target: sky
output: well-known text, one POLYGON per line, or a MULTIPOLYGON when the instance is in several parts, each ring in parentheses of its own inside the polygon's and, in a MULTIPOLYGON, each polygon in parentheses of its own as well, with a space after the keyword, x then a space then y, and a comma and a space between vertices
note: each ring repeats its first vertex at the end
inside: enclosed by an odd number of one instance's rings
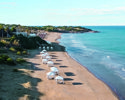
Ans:
POLYGON ((24 25, 39 26, 48 25, 61 26, 65 25, 78 26, 84 26, 103 25, 125 25, 125 0, 0 0, 0 23, 9 24, 17 24, 24 25))

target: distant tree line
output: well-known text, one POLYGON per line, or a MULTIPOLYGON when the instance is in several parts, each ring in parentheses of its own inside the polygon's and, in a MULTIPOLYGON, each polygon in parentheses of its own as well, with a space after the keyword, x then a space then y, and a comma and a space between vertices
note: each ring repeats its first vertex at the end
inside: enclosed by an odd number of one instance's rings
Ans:
POLYGON ((13 24, 0 24, 0 37, 7 37, 8 35, 12 35, 14 31, 15 33, 16 31, 23 32, 27 32, 28 34, 32 33, 36 33, 41 30, 43 31, 54 32, 69 33, 82 33, 90 31, 93 31, 90 29, 88 29, 84 27, 80 26, 50 26, 52 25, 44 26, 25 26, 13 24))

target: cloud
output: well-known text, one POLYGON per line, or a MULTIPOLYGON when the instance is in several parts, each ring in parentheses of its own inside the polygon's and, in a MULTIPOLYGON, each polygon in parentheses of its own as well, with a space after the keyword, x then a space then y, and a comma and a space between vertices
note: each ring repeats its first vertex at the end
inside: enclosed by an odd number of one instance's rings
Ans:
POLYGON ((80 15, 101 15, 114 14, 118 14, 122 12, 125 13, 125 7, 115 7, 117 8, 107 9, 102 9, 88 8, 83 8, 79 9, 81 8, 77 9, 72 9, 72 11, 73 11, 80 15))
POLYGON ((107 15, 107 16, 120 14, 124 14, 125 12, 125 7, 115 7, 117 8, 108 9, 104 8, 106 9, 102 9, 88 8, 79 8, 65 9, 42 9, 41 11, 45 13, 45 15, 51 16, 55 16, 62 17, 60 16, 67 17, 77 17, 88 16, 92 16, 90 15, 95 16, 107 15))
POLYGON ((123 11, 125 11, 125 7, 117 7, 116 10, 123 11))
POLYGON ((16 2, 0 2, 0 6, 15 6, 16 4, 16 2))

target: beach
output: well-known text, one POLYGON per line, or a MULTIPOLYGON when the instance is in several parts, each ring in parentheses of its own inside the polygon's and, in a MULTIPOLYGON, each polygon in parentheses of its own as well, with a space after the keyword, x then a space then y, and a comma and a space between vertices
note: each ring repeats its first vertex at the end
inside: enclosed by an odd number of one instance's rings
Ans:
MULTIPOLYGON (((86 68, 82 66, 74 60, 65 52, 49 52, 50 56, 52 56, 52 61, 54 62, 54 66, 58 68, 59 70, 59 76, 60 74, 63 78, 64 76, 65 84, 56 84, 56 81, 54 80, 48 80, 46 77, 46 73, 50 71, 50 69, 47 65, 43 64, 42 65, 42 60, 40 55, 39 52, 41 51, 35 51, 37 52, 34 58, 29 58, 29 61, 33 63, 35 67, 36 68, 41 70, 34 70, 34 73, 32 73, 32 77, 41 79, 42 81, 37 83, 37 90, 41 93, 43 93, 43 95, 38 98, 41 100, 80 100, 118 100, 117 98, 107 85, 102 82, 89 72, 86 68)), ((61 34, 59 33, 47 33, 47 37, 44 39, 51 42, 56 42, 58 43, 57 39, 59 39, 61 34)))
MULTIPOLYGON (((50 70, 50 66, 49 68, 46 64, 42 64, 42 59, 40 54, 41 50, 40 49, 36 49, 34 50, 29 50, 29 55, 24 58, 27 60, 27 63, 21 64, 19 64, 15 66, 2 65, 0 69, 0 78, 1 76, 0 85, 0 90, 1 88, 0 95, 1 93, 0 98, 2 100, 118 100, 117 96, 115 95, 107 85, 100 80, 98 79, 92 74, 84 67, 70 57, 67 53, 68 52, 60 51, 50 51, 48 52, 51 57, 55 67, 57 67, 59 71, 59 75, 63 77, 64 79, 64 84, 57 84, 55 80, 48 80, 46 75, 50 70), (19 69, 16 72, 15 69, 19 69)), ((53 33, 48 32, 46 37, 45 40, 52 42, 59 43, 57 39, 61 38, 61 33, 53 33)), ((12 53, 9 55, 13 57, 12 53)))

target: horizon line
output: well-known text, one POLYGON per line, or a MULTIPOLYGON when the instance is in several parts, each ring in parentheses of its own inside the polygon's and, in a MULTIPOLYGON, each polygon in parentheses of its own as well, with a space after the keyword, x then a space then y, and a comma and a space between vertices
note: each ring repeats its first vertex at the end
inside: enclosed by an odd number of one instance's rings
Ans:
MULTIPOLYGON (((53 25, 49 24, 43 25, 30 25, 18 24, 14 24, 14 23, 9 25, 13 25, 13 24, 15 25, 28 26, 125 26, 125 25, 120 24, 122 25, 115 25, 117 24, 114 25, 110 25, 112 24, 108 25, 102 25, 104 24, 96 25, 97 24, 93 25, 53 25)), ((7 25, 5 23, 0 23, 0 24, 4 24, 7 25)))

